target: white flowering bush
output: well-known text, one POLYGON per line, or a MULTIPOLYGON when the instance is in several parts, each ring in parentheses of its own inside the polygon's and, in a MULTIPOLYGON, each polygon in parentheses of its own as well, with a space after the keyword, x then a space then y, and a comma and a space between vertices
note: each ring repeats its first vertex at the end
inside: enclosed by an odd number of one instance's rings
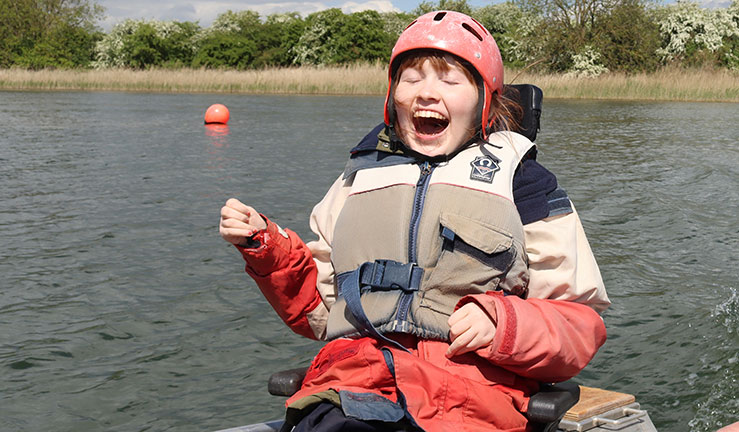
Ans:
POLYGON ((717 13, 720 17, 720 22, 724 23, 726 27, 723 45, 721 51, 723 56, 719 61, 724 65, 734 70, 739 70, 739 0, 734 0, 727 10, 718 10, 717 13))
POLYGON ((512 25, 512 31, 503 36, 508 48, 506 52, 509 61, 530 62, 542 56, 542 49, 539 38, 539 29, 542 21, 542 17, 529 12, 523 12, 512 25))
POLYGON ((200 29, 197 25, 190 23, 181 23, 174 21, 144 20, 127 19, 117 25, 96 44, 92 66, 96 68, 127 67, 132 66, 136 61, 136 56, 141 54, 143 50, 158 51, 163 62, 168 57, 175 59, 191 57, 197 50, 197 35, 200 29), (136 46, 144 44, 149 46, 136 46))
POLYGON ((384 12, 380 14, 384 23, 383 30, 394 38, 397 39, 402 32, 415 17, 412 15, 407 13, 389 12, 384 12))
POLYGON ((532 13, 524 11, 512 2, 504 2, 483 7, 475 10, 472 15, 476 19, 488 29, 495 38, 504 60, 508 63, 522 66, 538 57, 541 53, 541 45, 536 35, 541 22, 542 18, 532 13))
POLYGON ((261 25, 261 20, 259 15, 257 12, 250 10, 244 10, 236 12, 229 10, 228 11, 217 16, 210 27, 206 30, 209 32, 228 33, 248 33, 255 30, 261 25))
POLYGON ((293 59, 294 64, 301 65, 324 65, 333 63, 333 60, 339 56, 338 47, 336 40, 337 34, 340 28, 342 28, 346 17, 339 9, 328 9, 310 15, 306 21, 306 26, 296 45, 290 49, 290 54, 293 59))
POLYGON ((608 69, 600 63, 600 54, 594 47, 587 45, 576 54, 572 56, 573 64, 572 68, 566 73, 571 76, 582 77, 596 77, 609 71, 608 69))
POLYGON ((337 54, 331 51, 333 44, 327 43, 331 38, 330 30, 326 23, 321 21, 314 21, 305 31, 301 36, 297 43, 290 51, 294 64, 301 65, 317 65, 326 63, 328 59, 337 54))
MULTIPOLYGON (((739 9, 736 1, 727 9, 703 9, 695 2, 687 0, 679 0, 674 4, 666 6, 658 14, 658 22, 664 45, 656 51, 664 62, 686 58, 698 51, 705 50, 713 53, 721 49, 727 39, 739 38, 739 9)), ((728 53, 735 56, 737 53, 728 53)))
POLYGON ((95 50, 95 61, 92 62, 92 66, 96 68, 123 67, 127 64, 123 54, 124 39, 128 35, 133 34, 142 21, 128 19, 115 25, 110 32, 103 37, 96 45, 95 50))

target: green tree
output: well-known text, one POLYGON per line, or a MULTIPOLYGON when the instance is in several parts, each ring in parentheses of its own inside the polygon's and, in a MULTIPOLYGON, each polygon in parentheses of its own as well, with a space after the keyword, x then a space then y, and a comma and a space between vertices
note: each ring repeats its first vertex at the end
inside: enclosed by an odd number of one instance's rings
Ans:
POLYGON ((250 67, 257 51, 256 45, 252 39, 234 32, 218 32, 212 34, 202 41, 199 49, 192 62, 193 67, 227 68, 244 69, 250 67))
MULTIPOLYGON (((551 71, 562 72, 573 70, 576 58, 581 68, 584 59, 588 59, 587 63, 598 61, 610 63, 610 69, 622 69, 616 64, 630 54, 638 54, 640 59, 646 58, 637 48, 648 50, 653 40, 653 29, 643 3, 637 0, 515 0, 517 5, 527 12, 536 14, 541 17, 535 29, 539 39, 540 52, 544 60, 542 65, 551 71), (623 43, 624 47, 612 47, 609 41, 616 43, 623 43), (646 25, 644 29, 634 26, 639 24, 646 25), (644 47, 635 47, 640 43, 645 43, 644 47), (634 23, 628 24, 628 19, 634 19, 634 23)), ((626 67, 630 70, 640 69, 636 65, 638 58, 626 67)), ((604 64, 592 63, 593 70, 603 70, 604 64)))
POLYGON ((40 31, 34 31, 30 28, 39 18, 38 10, 31 1, 0 0, 0 67, 7 67, 13 65, 16 57, 25 49, 33 46, 34 42, 39 36, 40 31))
POLYGON ((7 67, 13 65, 21 65, 34 68, 86 66, 91 60, 91 51, 95 40, 99 38, 95 24, 102 15, 103 9, 92 0, 0 0, 0 67, 7 67))
POLYGON ((256 39, 257 55, 253 62, 253 67, 257 68, 269 66, 288 66, 293 63, 290 54, 290 50, 298 41, 304 29, 304 22, 297 12, 289 13, 275 14, 268 16, 262 25, 259 33, 256 39))
POLYGON ((617 4, 609 10, 599 14, 596 18, 593 44, 600 54, 603 65, 612 71, 634 72, 639 71, 654 71, 660 64, 659 59, 655 53, 660 45, 659 28, 642 0, 619 0, 617 4))
POLYGON ((291 48, 296 44, 303 32, 304 24, 298 13, 286 13, 270 15, 263 21, 257 12, 248 10, 236 12, 230 10, 218 16, 211 27, 205 30, 201 36, 200 46, 193 62, 193 66, 225 67, 232 66, 240 69, 270 66, 286 66, 292 64, 291 48))
POLYGON ((189 66, 191 63, 196 51, 196 45, 195 40, 202 28, 196 23, 190 22, 180 22, 174 21, 169 29, 166 33, 159 33, 163 39, 162 45, 164 61, 163 66, 168 67, 178 67, 189 66))
POLYGON ((151 23, 142 23, 133 33, 126 38, 124 44, 122 52, 128 60, 127 66, 141 69, 153 66, 158 66, 162 65, 165 54, 163 40, 157 35, 157 31, 151 23))
POLYGON ((437 4, 436 2, 423 0, 411 13, 418 16, 437 10, 449 10, 463 13, 468 15, 472 15, 472 7, 468 4, 467 0, 439 0, 437 4))
POLYGON ((379 13, 372 11, 365 11, 347 15, 343 14, 339 9, 334 8, 312 14, 307 17, 305 29, 291 53, 296 64, 328 65, 349 63, 355 61, 372 61, 380 59, 387 60, 395 38, 384 30, 385 23, 379 13))
POLYGON ((294 64, 294 58, 292 54, 292 48, 297 45, 306 27, 306 23, 297 12, 290 12, 292 13, 275 14, 268 16, 265 25, 269 26, 274 24, 276 29, 279 33, 279 47, 273 53, 272 57, 275 65, 284 66, 289 66, 294 64))
POLYGON ((478 20, 493 36, 501 52, 501 56, 506 64, 516 67, 523 67, 542 56, 540 38, 537 32, 541 18, 537 15, 529 11, 525 11, 512 2, 505 2, 479 8, 473 11, 472 17, 478 20))
POLYGON ((396 39, 384 30, 385 23, 378 12, 371 10, 367 10, 347 15, 344 25, 335 37, 334 42, 337 46, 335 57, 331 59, 331 63, 350 63, 354 61, 366 61, 370 62, 380 60, 388 61, 393 46, 396 39))
POLYGON ((80 28, 67 25, 59 25, 54 30, 49 32, 49 37, 44 38, 25 49, 15 58, 14 63, 19 66, 35 69, 40 69, 50 67, 71 68, 89 65, 93 59, 94 44, 103 36, 100 32, 90 33, 80 28))
POLYGON ((734 0, 725 13, 725 17, 721 21, 725 23, 726 30, 723 39, 723 43, 717 52, 718 56, 718 61, 720 65, 733 70, 739 70, 739 0, 734 0))

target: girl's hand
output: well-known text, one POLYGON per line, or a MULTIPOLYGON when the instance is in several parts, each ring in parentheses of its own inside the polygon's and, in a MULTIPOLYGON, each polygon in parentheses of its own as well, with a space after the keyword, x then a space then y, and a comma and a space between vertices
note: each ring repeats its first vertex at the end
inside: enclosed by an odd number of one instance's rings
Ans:
POLYGON ((236 245, 245 246, 247 242, 246 238, 267 227, 266 223, 256 210, 244 204, 235 198, 230 198, 221 210, 219 229, 220 234, 226 242, 236 245))
POLYGON ((448 321, 450 328, 450 338, 452 342, 446 354, 447 358, 473 351, 490 344, 494 338, 496 327, 487 313, 474 303, 467 303, 451 315, 448 321))

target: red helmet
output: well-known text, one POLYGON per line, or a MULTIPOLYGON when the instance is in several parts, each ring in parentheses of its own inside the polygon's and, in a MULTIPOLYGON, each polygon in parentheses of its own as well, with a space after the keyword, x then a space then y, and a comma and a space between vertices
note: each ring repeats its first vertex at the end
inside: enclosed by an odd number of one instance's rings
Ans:
POLYGON ((503 67, 501 55, 493 36, 476 20, 462 13, 451 11, 434 11, 421 16, 407 26, 397 41, 392 51, 389 70, 389 82, 384 111, 385 123, 391 126, 391 95, 393 72, 399 67, 396 63, 403 54, 413 50, 424 49, 433 49, 453 54, 470 64, 482 79, 482 92, 481 119, 483 119, 482 138, 487 138, 487 129, 492 123, 489 119, 492 95, 497 92, 502 95, 503 87, 503 67))

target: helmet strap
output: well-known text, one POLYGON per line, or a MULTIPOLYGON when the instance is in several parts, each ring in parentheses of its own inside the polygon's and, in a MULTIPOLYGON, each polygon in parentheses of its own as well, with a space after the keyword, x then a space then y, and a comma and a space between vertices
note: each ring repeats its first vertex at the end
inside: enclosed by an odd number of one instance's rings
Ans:
POLYGON ((392 153, 399 151, 405 153, 406 149, 409 150, 398 136, 395 130, 393 116, 390 117, 392 121, 390 125, 385 124, 385 132, 389 139, 389 148, 392 153))

